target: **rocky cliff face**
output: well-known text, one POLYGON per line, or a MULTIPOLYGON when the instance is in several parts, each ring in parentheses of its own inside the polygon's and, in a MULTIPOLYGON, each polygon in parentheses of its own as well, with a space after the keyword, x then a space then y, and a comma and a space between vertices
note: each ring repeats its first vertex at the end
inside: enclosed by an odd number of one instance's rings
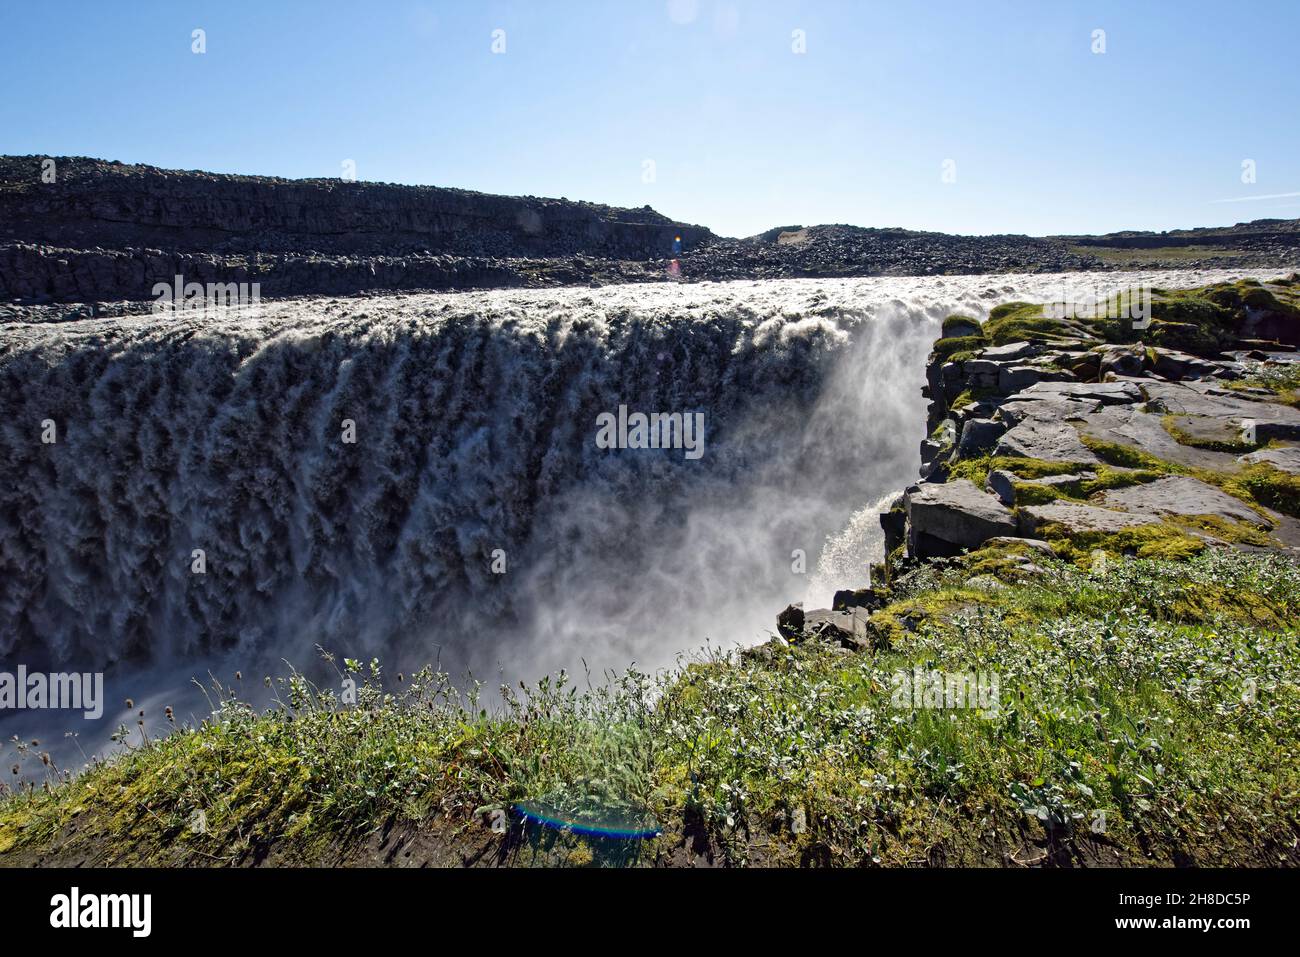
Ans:
POLYGON ((173 171, 80 158, 55 158, 54 182, 42 182, 42 157, 0 157, 0 297, 34 302, 148 299, 154 282, 170 282, 177 273, 195 282, 260 282, 262 295, 340 294, 372 289, 443 289, 532 285, 560 280, 555 261, 576 257, 631 263, 672 257, 676 239, 687 250, 714 240, 708 229, 673 221, 647 207, 633 210, 559 199, 499 196, 462 190, 329 180, 300 180, 173 171))
POLYGON ((934 561, 959 561, 976 575, 1012 581, 1043 574, 1047 559, 1062 559, 1090 569, 1128 556, 1184 558, 1213 547, 1272 552, 1300 558, 1300 274, 1267 282, 1245 280, 1184 291, 1152 290, 1148 309, 1141 296, 1104 303, 1084 318, 1023 301, 997 306, 985 321, 949 316, 927 364, 928 434, 921 444, 921 480, 900 494, 880 517, 887 560, 873 570, 873 588, 838 592, 832 609, 805 613, 792 605, 777 620, 782 635, 794 641, 815 633, 861 650, 887 643, 890 629, 909 626, 890 613, 891 582, 934 561))
POLYGON ((995 308, 986 323, 950 317, 928 364, 929 436, 921 445, 923 481, 903 494, 882 521, 894 556, 921 559, 956 556, 989 544, 1019 545, 1023 565, 1032 568, 1035 553, 1089 561, 1097 555, 1183 553, 1214 546, 1274 550, 1300 556, 1300 381, 1300 275, 1263 284, 1249 280, 1178 293, 1154 291, 1148 315, 1116 301, 1103 319, 1050 316, 1042 306, 1016 302, 995 308))
POLYGON ((351 256, 421 253, 487 257, 555 257, 585 254, 625 260, 668 257, 677 236, 690 247, 712 239, 709 230, 673 221, 647 207, 635 210, 557 199, 500 196, 463 190, 324 179, 302 180, 175 171, 82 158, 56 158, 56 181, 42 183, 40 157, 0 157, 0 238, 79 249, 154 247, 182 253, 314 253, 351 256))

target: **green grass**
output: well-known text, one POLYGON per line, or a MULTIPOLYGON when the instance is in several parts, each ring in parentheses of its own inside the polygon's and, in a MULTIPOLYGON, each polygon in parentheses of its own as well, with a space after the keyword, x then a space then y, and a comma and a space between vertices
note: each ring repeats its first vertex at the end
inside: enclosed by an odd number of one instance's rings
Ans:
POLYGON ((1300 311, 1292 288, 1276 285, 1267 288, 1252 279, 1233 283, 1222 283, 1190 290, 1155 290, 1152 303, 1152 323, 1142 336, 1147 343, 1212 357, 1222 350, 1234 347, 1248 308, 1279 313, 1300 323, 1300 311))
POLYGON ((1282 364, 1254 363, 1251 373, 1244 379, 1226 383, 1230 388, 1257 388, 1270 390, 1276 394, 1282 402, 1293 407, 1300 408, 1300 361, 1282 364))
POLYGON ((1113 532, 1089 531, 1071 531, 1057 525, 1047 525, 1040 533, 1061 557, 1087 568, 1099 551, 1116 558, 1127 556, 1173 560, 1187 559, 1202 554, 1211 546, 1204 536, 1208 535, 1223 543, 1241 543, 1261 547, 1277 544, 1270 536, 1255 526, 1245 522, 1228 520, 1213 515, 1165 516, 1148 524, 1123 529, 1113 532))
MULTIPOLYGON (((891 645, 876 654, 850 654, 816 641, 703 658, 656 677, 631 671, 588 691, 560 677, 511 693, 491 712, 451 689, 446 676, 425 672, 399 682, 368 669, 357 707, 348 707, 294 675, 278 683, 282 704, 260 714, 228 696, 212 719, 131 749, 66 781, 27 745, 14 760, 49 787, 20 787, 0 800, 0 862, 27 849, 62 846, 121 863, 227 863, 271 846, 303 863, 395 823, 480 830, 484 811, 541 805, 578 824, 651 821, 664 832, 645 852, 652 858, 697 826, 728 863, 829 864, 995 863, 1034 840, 1073 854, 1080 842, 1099 841, 1126 863, 1165 862, 1188 849, 1206 862, 1276 863, 1296 838, 1300 764, 1295 758, 1300 732, 1300 578, 1284 559, 1209 550, 1189 561, 1112 560, 1103 574, 1044 558, 1050 574, 989 591, 972 587, 970 567, 932 564, 902 577, 881 617, 891 645), (897 675, 914 669, 997 675, 1001 691, 996 713, 896 706, 897 675), (207 816, 206 834, 188 826, 198 809, 207 816), (1090 834, 1098 813, 1106 815, 1105 837, 1090 834)), ((600 849, 576 836, 562 863, 602 863, 600 849)))

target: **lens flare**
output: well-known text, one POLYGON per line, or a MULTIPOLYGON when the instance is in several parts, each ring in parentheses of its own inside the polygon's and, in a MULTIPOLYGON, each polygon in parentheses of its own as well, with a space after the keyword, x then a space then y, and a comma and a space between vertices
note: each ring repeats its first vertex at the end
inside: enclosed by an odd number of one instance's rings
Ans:
POLYGON ((648 816, 626 809, 596 809, 584 810, 580 817, 566 813, 552 805, 542 801, 528 801, 514 804, 513 808, 525 822, 530 821, 551 829, 592 837, 628 840, 642 840, 657 837, 661 834, 660 829, 649 821, 648 816))

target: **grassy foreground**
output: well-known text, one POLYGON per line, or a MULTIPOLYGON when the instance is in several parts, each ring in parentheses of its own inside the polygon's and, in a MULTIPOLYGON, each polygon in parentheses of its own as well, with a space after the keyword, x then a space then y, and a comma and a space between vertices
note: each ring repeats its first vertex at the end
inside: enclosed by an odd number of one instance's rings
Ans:
POLYGON ((44 764, 38 748, 10 743, 5 769, 34 784, 8 786, 0 797, 0 863, 182 864, 347 863, 988 865, 1185 863, 1269 865, 1300 862, 1300 576, 1285 558, 1212 549, 1186 561, 1118 559, 1092 570, 1036 556, 1046 573, 1027 577, 990 551, 925 566, 892 583, 890 605, 872 617, 881 648, 861 654, 816 639, 709 656, 655 677, 631 671, 580 690, 566 675, 511 691, 489 712, 439 674, 382 675, 377 664, 342 663, 359 684, 355 707, 295 676, 273 682, 281 705, 259 714, 229 692, 212 719, 146 743, 129 728, 130 750, 70 778, 44 764), (991 707, 956 707, 933 687, 899 702, 898 673, 996 676, 998 693, 991 707))

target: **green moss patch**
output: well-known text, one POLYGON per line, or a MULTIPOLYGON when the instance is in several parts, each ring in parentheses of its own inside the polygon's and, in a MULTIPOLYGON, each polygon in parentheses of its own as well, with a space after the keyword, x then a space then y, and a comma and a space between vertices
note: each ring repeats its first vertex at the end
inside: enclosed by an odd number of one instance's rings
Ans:
POLYGON ((1089 531, 1076 532, 1056 524, 1045 526, 1040 533, 1063 559, 1085 568, 1093 565, 1095 553, 1101 552, 1113 559, 1125 557, 1150 558, 1169 560, 1184 560, 1198 555, 1208 547, 1208 543, 1172 522, 1158 521, 1147 525, 1132 527, 1113 532, 1089 531))
POLYGON ((996 470, 1008 471, 1022 478, 1031 479, 1072 473, 1088 467, 1084 464, 1051 461, 1026 457, 1002 456, 990 454, 963 459, 951 465, 949 481, 965 477, 982 489, 990 472, 996 470))
POLYGON ((1069 337, 1069 331, 1059 320, 1046 316, 1042 305, 1020 302, 1013 302, 997 306, 990 313, 989 319, 984 325, 984 335, 995 345, 1003 345, 1021 341, 1040 342, 1069 337))
POLYGON ((979 330, 982 324, 976 319, 960 315, 950 315, 943 320, 942 327, 943 338, 954 337, 961 337, 965 330, 972 328, 979 330))
POLYGON ((956 354, 965 352, 972 353, 989 345, 988 340, 982 337, 972 336, 945 338, 936 341, 932 350, 934 359, 941 361, 948 361, 956 354))

